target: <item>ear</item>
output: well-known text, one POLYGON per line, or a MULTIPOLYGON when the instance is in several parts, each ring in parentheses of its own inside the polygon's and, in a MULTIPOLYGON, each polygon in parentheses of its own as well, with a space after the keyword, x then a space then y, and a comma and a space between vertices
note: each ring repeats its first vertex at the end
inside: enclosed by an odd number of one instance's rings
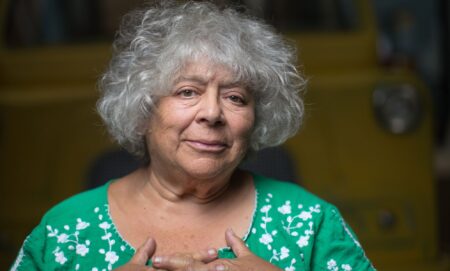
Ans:
POLYGON ((249 249, 245 244, 243 240, 237 236, 231 228, 230 228, 226 230, 225 237, 228 246, 230 246, 232 250, 236 255, 238 258, 252 253, 249 249))

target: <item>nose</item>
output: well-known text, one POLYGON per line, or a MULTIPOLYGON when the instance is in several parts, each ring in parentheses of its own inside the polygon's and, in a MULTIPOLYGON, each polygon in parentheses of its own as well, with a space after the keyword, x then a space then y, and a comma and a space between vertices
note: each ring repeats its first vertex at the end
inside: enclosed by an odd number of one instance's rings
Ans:
POLYGON ((219 126, 224 124, 224 117, 218 89, 208 89, 202 96, 201 102, 199 105, 199 109, 197 115, 197 122, 205 123, 210 126, 219 126))

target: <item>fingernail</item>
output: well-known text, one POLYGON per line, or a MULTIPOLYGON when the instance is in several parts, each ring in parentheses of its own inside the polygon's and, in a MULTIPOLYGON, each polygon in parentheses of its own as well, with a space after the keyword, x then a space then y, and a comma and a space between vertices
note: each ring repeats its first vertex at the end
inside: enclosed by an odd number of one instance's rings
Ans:
POLYGON ((162 257, 158 256, 156 256, 155 258, 154 256, 153 263, 156 263, 157 264, 162 262, 162 257))
POLYGON ((218 271, 223 271, 227 270, 226 266, 222 265, 217 265, 215 270, 218 271))
POLYGON ((209 248, 207 252, 208 254, 208 255, 212 256, 216 255, 216 250, 212 248, 210 250, 209 248))

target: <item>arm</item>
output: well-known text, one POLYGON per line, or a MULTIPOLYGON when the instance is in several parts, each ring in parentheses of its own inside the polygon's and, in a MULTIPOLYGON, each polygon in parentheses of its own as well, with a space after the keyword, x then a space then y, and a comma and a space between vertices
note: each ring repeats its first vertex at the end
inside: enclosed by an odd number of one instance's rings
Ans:
POLYGON ((45 233, 42 226, 39 224, 25 240, 21 248, 15 261, 11 267, 9 271, 34 271, 45 270, 45 267, 43 259, 44 257, 45 237, 45 233))
POLYGON ((333 206, 331 206, 326 209, 323 217, 316 231, 317 231, 311 255, 310 266, 312 271, 316 270, 347 271, 353 270, 364 271, 373 271, 375 269, 369 260, 366 256, 362 247, 351 229, 344 220, 337 209, 333 206))

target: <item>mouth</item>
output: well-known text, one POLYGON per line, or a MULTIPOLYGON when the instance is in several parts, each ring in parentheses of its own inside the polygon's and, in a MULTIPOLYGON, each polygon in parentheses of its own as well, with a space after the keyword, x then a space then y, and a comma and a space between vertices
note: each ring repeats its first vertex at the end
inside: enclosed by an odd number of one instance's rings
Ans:
POLYGON ((192 148, 197 151, 204 152, 221 152, 228 148, 228 143, 227 145, 224 141, 212 140, 186 140, 185 142, 192 148))

